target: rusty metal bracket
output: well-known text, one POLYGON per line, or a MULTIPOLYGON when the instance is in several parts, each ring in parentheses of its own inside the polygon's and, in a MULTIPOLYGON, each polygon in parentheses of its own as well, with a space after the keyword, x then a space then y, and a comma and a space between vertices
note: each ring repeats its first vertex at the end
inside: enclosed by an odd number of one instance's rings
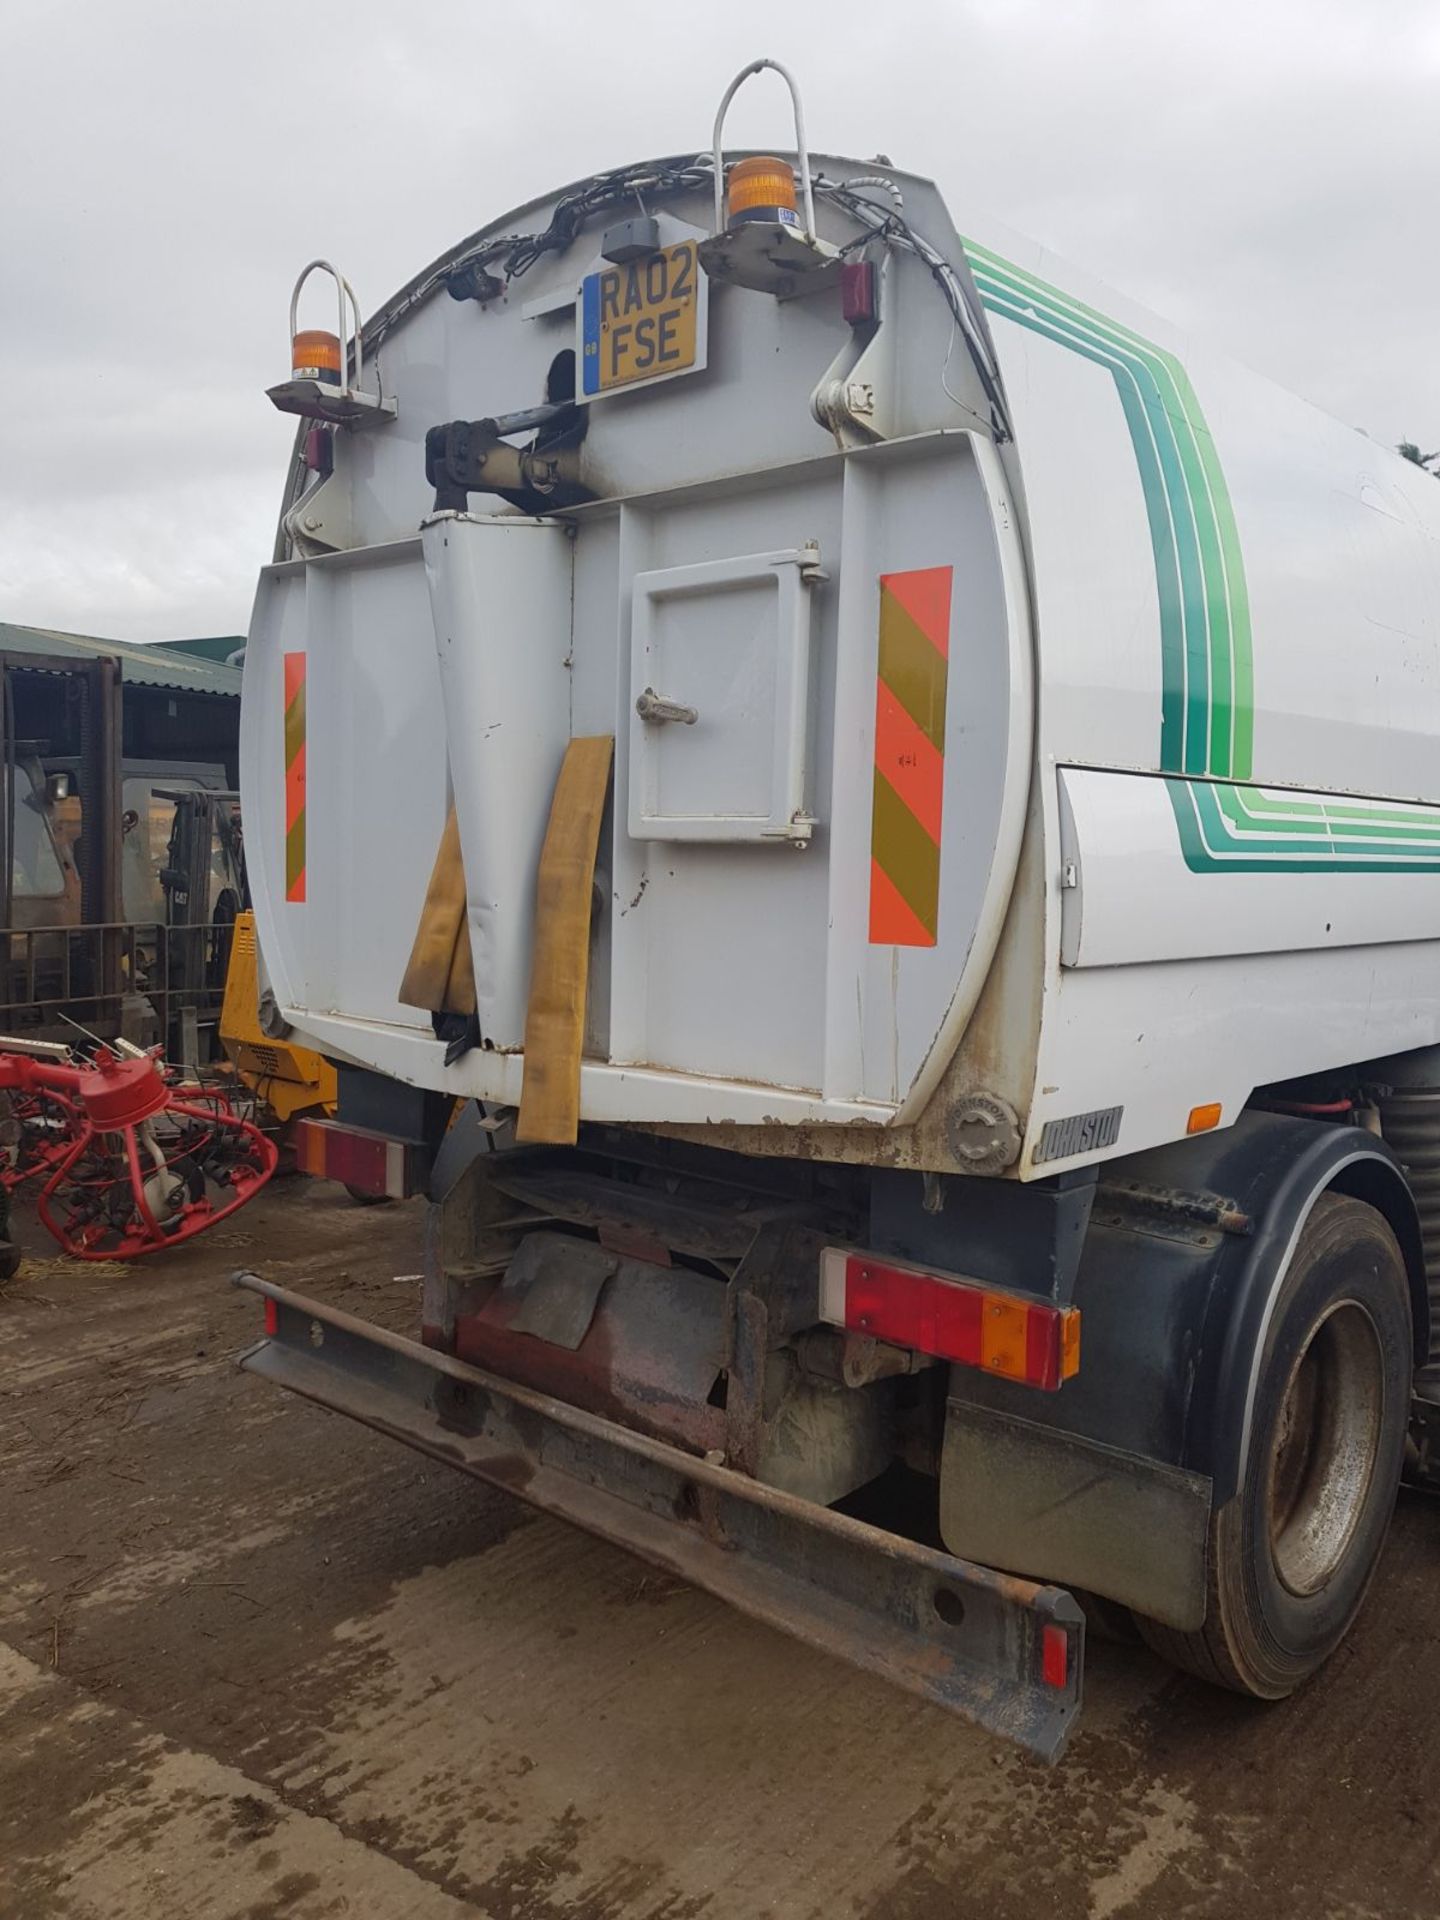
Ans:
POLYGON ((1203 1244, 1215 1244, 1214 1236, 1222 1234, 1243 1238, 1254 1237, 1255 1221, 1234 1199, 1210 1192, 1194 1191, 1129 1180, 1099 1183, 1096 1194, 1096 1211, 1141 1231, 1203 1244))
POLYGON ((240 1358, 242 1367, 556 1514, 809 1643, 867 1669, 1049 1760, 1058 1758, 1079 1715, 1084 1619, 1072 1595, 969 1563, 803 1500, 284 1290, 251 1273, 240 1273, 233 1283, 266 1298, 270 1335, 240 1358), (1061 1684, 1045 1681, 1047 1629, 1052 1676, 1063 1665, 1061 1684))

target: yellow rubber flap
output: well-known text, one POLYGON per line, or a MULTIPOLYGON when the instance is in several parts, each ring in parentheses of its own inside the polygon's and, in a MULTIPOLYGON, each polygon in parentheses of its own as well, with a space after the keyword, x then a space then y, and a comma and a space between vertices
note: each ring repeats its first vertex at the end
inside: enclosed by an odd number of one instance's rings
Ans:
POLYGON ((453 803, 447 816, 410 958, 398 997, 401 1003, 434 1012, 473 1013, 476 1005, 473 960, 468 931, 466 889, 457 816, 453 803))
POLYGON ((614 736, 577 737, 568 744, 555 789, 538 871, 534 946, 525 1033, 522 1093, 516 1131, 518 1141, 573 1144, 578 1135, 580 1070, 588 978, 590 922, 599 833, 609 781, 614 736))

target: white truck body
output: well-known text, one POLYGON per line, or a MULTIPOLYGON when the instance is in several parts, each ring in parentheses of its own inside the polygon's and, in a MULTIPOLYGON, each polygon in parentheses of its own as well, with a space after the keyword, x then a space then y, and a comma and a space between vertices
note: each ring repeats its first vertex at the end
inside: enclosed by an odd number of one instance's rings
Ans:
MULTIPOLYGON (((279 1006, 308 1044, 415 1085, 512 1105, 519 1099, 536 862, 560 756, 572 735, 615 734, 614 792, 602 839, 581 1096, 581 1118, 683 1128, 755 1150, 963 1171, 967 1127, 1013 1110, 1014 1138, 982 1170, 1047 1175, 1184 1136, 1193 1111, 1217 1105, 1227 1126, 1257 1086, 1440 1040, 1440 490, 1427 474, 912 177, 894 173, 908 220, 974 284, 998 358, 1011 434, 994 434, 946 305, 919 259, 885 260, 871 420, 839 446, 811 412, 811 393, 851 346, 833 286, 795 299, 713 283, 702 368, 593 398, 583 454, 595 499, 539 519, 494 500, 436 517, 423 469, 424 432, 439 420, 536 404, 557 354, 574 345, 580 285, 603 265, 590 232, 484 305, 447 298, 442 273, 494 235, 545 227, 559 196, 505 217, 413 282, 368 329, 392 420, 336 437, 335 472, 290 512, 279 559, 262 574, 247 653, 242 748, 249 857, 262 947, 279 1006), (462 837, 483 1044, 448 1067, 427 1015, 396 998, 451 794, 462 837), (902 629, 891 677, 921 670, 944 726, 907 758, 881 653, 882 583, 896 578, 902 629), (305 663, 304 899, 287 890, 286 663, 305 663), (640 721, 634 700, 648 687, 699 712, 691 726, 640 721), (917 640, 904 596, 928 593, 942 631, 917 640)), ((705 190, 665 203, 666 243, 710 230, 705 190)), ((842 245, 857 228, 822 198, 820 232, 842 245)), ((871 170, 825 158, 816 169, 837 182, 871 170)))

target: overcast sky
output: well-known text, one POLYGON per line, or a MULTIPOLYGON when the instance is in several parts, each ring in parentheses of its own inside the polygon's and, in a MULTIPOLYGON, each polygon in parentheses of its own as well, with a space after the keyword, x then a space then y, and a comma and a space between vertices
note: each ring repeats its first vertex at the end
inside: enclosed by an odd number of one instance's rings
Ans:
MULTIPOLYGON (((0 0, 0 619, 141 640, 244 630, 257 567, 268 558, 291 429, 262 396, 287 367, 286 301, 297 266, 321 251, 346 267, 368 311, 453 241, 532 194, 623 160, 705 147, 718 94, 736 67, 763 52, 798 69, 815 148, 890 157, 1015 225, 1374 435, 1440 446, 1440 4, 1431 0, 882 0, 710 0, 702 6, 644 0, 423 0, 0 0)), ((775 144, 785 120, 777 82, 753 82, 731 120, 735 144, 775 144)))

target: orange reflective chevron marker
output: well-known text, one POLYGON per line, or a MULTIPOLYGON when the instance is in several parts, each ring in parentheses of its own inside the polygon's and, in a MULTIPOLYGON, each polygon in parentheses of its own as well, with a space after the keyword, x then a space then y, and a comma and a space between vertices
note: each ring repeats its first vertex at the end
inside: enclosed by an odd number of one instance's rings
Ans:
POLYGON ((941 567, 881 575, 869 937, 873 944, 932 946, 937 944, 949 636, 953 568, 941 567))
POLYGON ((284 748, 286 795, 286 901, 302 904, 306 898, 306 835, 305 806, 306 762, 306 718, 305 703, 307 656, 303 651, 284 654, 284 748))

